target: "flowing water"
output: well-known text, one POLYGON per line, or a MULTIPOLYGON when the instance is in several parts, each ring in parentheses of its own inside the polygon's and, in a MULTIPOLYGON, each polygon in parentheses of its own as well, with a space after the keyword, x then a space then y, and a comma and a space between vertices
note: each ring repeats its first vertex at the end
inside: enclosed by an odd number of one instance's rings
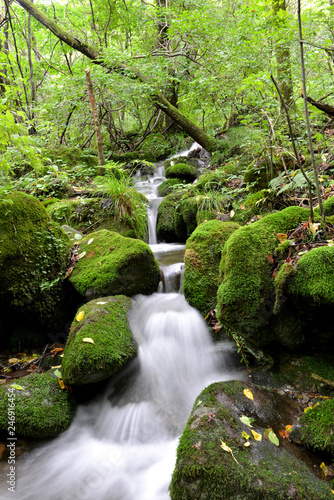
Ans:
MULTIPOLYGON (((151 229, 151 247, 164 272, 164 279, 160 286, 161 293, 135 297, 130 314, 130 326, 139 346, 138 357, 111 380, 105 392, 87 405, 81 405, 70 428, 57 438, 42 445, 18 461, 16 491, 17 497, 23 500, 169 500, 168 486, 175 463, 178 440, 196 398, 200 391, 210 383, 223 380, 244 378, 244 373, 230 365, 230 356, 226 348, 213 343, 204 321, 198 312, 188 304, 180 291, 182 286, 182 261, 184 245, 157 243, 155 229, 151 229)), ((161 170, 158 176, 142 183, 140 189, 149 192, 152 200, 157 198, 156 187, 163 178, 161 170)), ((0 487, 0 498, 12 498, 13 493, 6 491, 6 486, 0 487)))

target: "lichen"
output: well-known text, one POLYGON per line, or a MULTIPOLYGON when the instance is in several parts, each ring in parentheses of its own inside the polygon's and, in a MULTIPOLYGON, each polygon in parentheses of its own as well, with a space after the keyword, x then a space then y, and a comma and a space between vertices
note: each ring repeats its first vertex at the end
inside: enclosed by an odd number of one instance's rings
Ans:
POLYGON ((74 318, 66 345, 61 369, 62 377, 66 383, 82 385, 99 381, 109 377, 118 371, 124 364, 135 356, 137 352, 137 345, 129 328, 127 315, 131 304, 131 299, 121 295, 106 298, 102 301, 98 299, 90 302, 80 308, 79 312, 84 312, 84 317, 79 322, 74 318), (93 343, 84 341, 85 338, 92 339, 93 343))

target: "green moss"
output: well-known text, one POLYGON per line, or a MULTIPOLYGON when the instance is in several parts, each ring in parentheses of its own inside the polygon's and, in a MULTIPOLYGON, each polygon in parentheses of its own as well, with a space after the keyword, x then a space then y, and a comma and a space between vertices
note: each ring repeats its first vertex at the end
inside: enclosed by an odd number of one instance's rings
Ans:
POLYGON ((284 233, 297 226, 302 221, 308 219, 308 212, 299 207, 290 207, 279 212, 271 214, 250 225, 238 229, 228 240, 223 250, 220 268, 222 282, 218 290, 217 296, 218 300, 217 311, 218 318, 226 327, 231 328, 252 341, 257 345, 265 345, 271 341, 270 331, 266 331, 265 327, 268 323, 268 318, 273 313, 274 299, 272 276, 272 272, 267 259, 268 254, 272 255, 278 244, 277 233, 284 233))
POLYGON ((220 168, 213 171, 204 173, 199 177, 196 184, 196 188, 201 192, 216 191, 220 191, 222 187, 226 185, 226 179, 227 175, 224 168, 220 168))
POLYGON ((149 246, 145 243, 139 240, 124 237, 117 233, 106 230, 101 230, 80 240, 80 254, 86 252, 76 265, 69 279, 79 293, 88 298, 94 298, 100 296, 116 295, 121 294, 132 296, 139 293, 146 294, 154 293, 157 289, 160 278, 159 266, 149 246))
POLYGON ((159 241, 172 242, 179 241, 175 231, 175 211, 177 206, 183 195, 183 191, 176 191, 166 196, 161 202, 158 209, 157 222, 157 233, 159 241))
MULTIPOLYGON (((170 486, 171 500, 259 500, 280 500, 294 494, 301 500, 312 498, 331 499, 330 486, 322 482, 310 473, 305 464, 281 446, 277 447, 265 439, 260 442, 252 440, 248 448, 244 448, 245 441, 241 434, 245 430, 250 434, 249 429, 239 421, 241 414, 250 414, 256 418, 252 428, 263 435, 264 426, 271 426, 269 415, 274 419, 280 418, 277 412, 271 409, 270 393, 252 387, 256 402, 247 402, 243 392, 245 385, 236 381, 214 384, 204 390, 198 397, 179 443, 177 451, 177 459, 170 486), (220 447, 222 440, 232 451, 234 456, 220 447)), ((279 400, 277 410, 280 405, 279 400)))
POLYGON ((223 222, 216 220, 212 220, 198 226, 186 242, 185 257, 185 268, 183 286, 183 292, 189 304, 196 308, 205 316, 211 309, 215 308, 217 291, 219 284, 219 268, 221 253, 226 241, 230 236, 240 225, 230 222, 223 222))
POLYGON ((268 181, 267 178, 266 167, 264 163, 261 164, 257 163, 251 166, 245 171, 244 176, 244 183, 249 185, 251 192, 259 191, 267 188, 268 181))
POLYGON ((177 236, 180 241, 185 241, 190 236, 197 226, 197 222, 198 202, 196 197, 184 197, 178 204, 175 211, 174 222, 175 231, 177 236))
POLYGON ((82 152, 80 148, 70 147, 65 146, 61 146, 55 150, 51 149, 44 149, 44 155, 48 157, 53 161, 61 160, 63 162, 68 166, 72 166, 77 165, 80 161, 81 156, 82 152))
POLYGON ((18 435, 28 438, 39 439, 54 437, 67 429, 71 423, 73 419, 75 411, 75 403, 68 391, 61 389, 57 379, 46 373, 44 374, 33 374, 23 378, 15 380, 15 384, 20 385, 23 389, 13 389, 8 385, 0 386, 0 430, 7 433, 8 427, 9 405, 13 394, 15 406, 15 430, 18 435))
MULTIPOLYGON (((332 196, 323 202, 323 208, 325 216, 330 216, 334 215, 334 196, 332 196)), ((317 207, 316 211, 319 211, 319 208, 317 207)))
POLYGON ((167 179, 175 178, 187 181, 187 182, 191 182, 195 180, 197 176, 197 172, 195 167, 191 165, 183 163, 173 165, 169 166, 166 170, 165 175, 167 179))
POLYGON ((321 402, 319 404, 302 415, 299 422, 301 426, 301 433, 302 443, 309 448, 324 451, 322 452, 327 452, 334 456, 334 399, 329 399, 321 402))
POLYGON ((325 246, 313 249, 299 259, 297 266, 297 273, 295 278, 288 288, 289 292, 313 303, 330 304, 334 304, 334 247, 325 246))
POLYGON ((60 201, 47 207, 47 211, 53 220, 62 225, 67 225, 88 234, 93 231, 102 229, 106 229, 117 232, 127 237, 138 238, 146 242, 147 236, 147 216, 145 204, 146 200, 141 194, 133 190, 132 202, 128 208, 124 205, 124 209, 120 210, 116 209, 116 199, 108 196, 106 192, 103 197, 81 198, 60 201))
POLYGON ((25 322, 34 321, 41 322, 44 326, 57 321, 55 318, 58 312, 58 305, 61 298, 61 280, 64 274, 69 250, 69 239, 62 229, 50 219, 45 209, 38 199, 32 196, 17 192, 7 196, 0 203, 0 266, 3 271, 0 286, 0 298, 5 309, 8 307, 14 317, 18 314, 25 316, 25 322))
POLYGON ((99 381, 109 377, 118 371, 124 364, 135 356, 137 352, 137 345, 132 336, 128 323, 128 312, 131 305, 131 299, 121 295, 108 298, 93 300, 79 309, 84 312, 84 318, 79 322, 75 319, 72 324, 64 353, 61 371, 65 383, 82 385, 99 381), (82 340, 88 338, 93 340, 94 344, 82 340))
POLYGON ((180 179, 174 178, 170 179, 168 179, 160 184, 158 188, 158 196, 160 197, 164 197, 173 192, 175 190, 173 189, 175 186, 184 185, 185 181, 180 179))

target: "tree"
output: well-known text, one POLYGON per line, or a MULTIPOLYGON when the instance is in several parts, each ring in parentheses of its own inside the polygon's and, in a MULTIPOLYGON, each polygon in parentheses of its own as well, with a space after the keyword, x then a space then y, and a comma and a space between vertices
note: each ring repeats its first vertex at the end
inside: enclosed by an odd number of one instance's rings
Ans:
MULTIPOLYGON (((119 63, 112 65, 106 64, 103 58, 103 54, 87 43, 83 42, 64 30, 56 23, 49 18, 29 0, 16 0, 24 9, 42 24, 51 31, 61 40, 71 47, 85 55, 95 64, 103 66, 106 70, 118 72, 124 76, 138 80, 149 85, 149 80, 139 70, 132 68, 128 68, 125 64, 119 63)), ((218 142, 212 137, 207 134, 184 115, 164 97, 161 93, 154 89, 149 96, 156 107, 160 109, 173 120, 177 122, 179 126, 206 150, 212 153, 218 146, 218 142)))

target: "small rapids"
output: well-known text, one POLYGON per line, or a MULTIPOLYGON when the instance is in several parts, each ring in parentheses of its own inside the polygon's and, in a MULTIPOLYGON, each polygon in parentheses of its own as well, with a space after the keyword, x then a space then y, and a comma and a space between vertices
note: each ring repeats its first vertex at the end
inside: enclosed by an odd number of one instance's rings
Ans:
MULTIPOLYGON (((130 314, 130 325, 139 345, 138 358, 112 380, 104 394, 91 403, 79 407, 77 414, 70 428, 57 438, 37 448, 18 463, 16 492, 20 500, 125 500, 169 500, 168 486, 175 462, 178 439, 186 422, 195 399, 201 390, 211 382, 244 377, 243 372, 231 370, 228 353, 224 353, 213 344, 204 322, 199 313, 189 305, 181 294, 171 293, 136 297, 130 314)), ((13 493, 0 489, 0 498, 12 498, 13 493)))

